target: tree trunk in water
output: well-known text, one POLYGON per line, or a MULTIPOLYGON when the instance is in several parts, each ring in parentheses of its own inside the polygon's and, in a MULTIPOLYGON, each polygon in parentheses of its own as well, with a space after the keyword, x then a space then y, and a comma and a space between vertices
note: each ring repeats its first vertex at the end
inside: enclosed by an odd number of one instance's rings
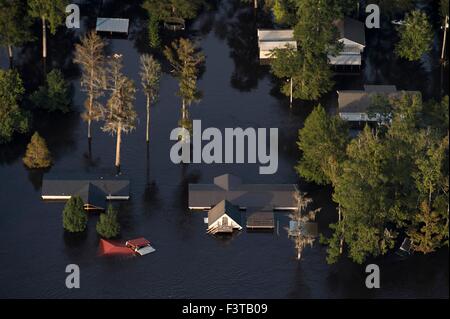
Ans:
POLYGON ((254 0, 254 9, 257 9, 258 7, 258 0, 254 0))
POLYGON ((8 45, 8 49, 9 63, 10 68, 12 68, 13 64, 13 49, 11 45, 8 45))
POLYGON ((293 96, 293 79, 291 76, 290 81, 290 108, 292 108, 293 96))
MULTIPOLYGON (((341 255, 343 252, 343 247, 344 241, 343 234, 341 235, 339 251, 341 255)), ((339 223, 343 222, 342 221, 342 219, 341 208, 339 204, 338 211, 339 218, 339 223)))
POLYGON ((149 143, 149 136, 150 114, 150 98, 147 94, 147 108, 146 129, 146 142, 149 143))
POLYGON ((443 41, 442 49, 441 54, 441 59, 443 62, 445 55, 446 38, 447 36, 447 27, 449 23, 449 16, 446 16, 445 19, 443 41))
POLYGON ((42 54, 43 52, 43 58, 45 59, 47 56, 47 46, 46 41, 47 43, 46 36, 46 21, 45 17, 42 17, 42 33, 43 37, 42 42, 43 46, 42 50, 43 48, 42 54))
POLYGON ((121 138, 121 133, 122 127, 121 129, 121 124, 119 124, 117 131, 116 149, 116 154, 115 165, 118 172, 120 172, 120 156, 121 138))

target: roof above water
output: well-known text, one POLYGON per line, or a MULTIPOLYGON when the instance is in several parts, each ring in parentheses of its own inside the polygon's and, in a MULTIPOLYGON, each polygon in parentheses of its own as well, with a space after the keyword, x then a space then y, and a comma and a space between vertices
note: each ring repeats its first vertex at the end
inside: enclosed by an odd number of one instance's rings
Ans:
POLYGON ((98 19, 97 17, 96 27, 96 31, 99 32, 111 32, 124 33, 128 33, 129 25, 129 19, 115 18, 105 18, 99 17, 98 19))
POLYGON ((365 27, 364 23, 357 20, 350 18, 346 17, 342 19, 335 22, 335 24, 340 34, 341 38, 344 38, 364 46, 366 45, 365 36, 365 27))
POLYGON ((237 223, 239 224, 240 223, 241 215, 239 209, 228 201, 227 200, 223 200, 220 202, 211 209, 209 210, 208 215, 208 225, 210 226, 216 221, 221 218, 224 214, 226 214, 237 223))

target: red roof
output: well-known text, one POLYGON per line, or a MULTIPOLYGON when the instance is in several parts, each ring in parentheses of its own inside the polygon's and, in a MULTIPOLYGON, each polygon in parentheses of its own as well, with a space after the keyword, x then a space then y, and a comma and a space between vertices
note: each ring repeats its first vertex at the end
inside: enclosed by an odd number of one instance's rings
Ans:
POLYGON ((100 244, 99 251, 100 255, 133 255, 133 251, 129 248, 124 245, 114 241, 110 241, 102 239, 100 239, 100 244))
POLYGON ((142 237, 140 238, 129 240, 127 241, 127 245, 137 247, 141 247, 149 245, 151 243, 148 240, 142 237))

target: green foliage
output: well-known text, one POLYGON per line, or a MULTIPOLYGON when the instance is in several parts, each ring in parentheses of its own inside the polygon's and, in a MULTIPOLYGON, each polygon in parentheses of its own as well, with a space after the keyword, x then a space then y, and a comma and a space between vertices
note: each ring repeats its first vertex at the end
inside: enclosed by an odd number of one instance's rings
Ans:
POLYGON ((29 31, 30 23, 23 6, 22 1, 18 0, 0 0, 0 46, 18 46, 31 39, 31 35, 29 31))
POLYGON ((399 233, 405 233, 413 240, 413 249, 419 252, 428 253, 448 244, 449 169, 448 132, 448 96, 440 102, 423 103, 420 94, 402 93, 387 99, 380 100, 378 104, 382 106, 388 119, 383 125, 382 129, 373 130, 368 127, 346 146, 334 147, 340 155, 327 162, 328 153, 333 155, 330 140, 338 134, 328 127, 330 120, 323 109, 317 108, 308 118, 299 135, 299 146, 303 154, 297 169, 301 175, 312 181, 323 184, 331 182, 334 188, 333 199, 339 206, 343 219, 329 226, 333 232, 330 238, 321 237, 321 242, 327 245, 327 262, 332 263, 336 262, 341 254, 341 243, 345 245, 350 258, 359 263, 363 263, 369 256, 380 256, 394 247, 394 241, 399 233))
POLYGON ((52 164, 52 160, 51 155, 48 149, 45 139, 40 136, 38 132, 35 132, 31 139, 30 143, 28 144, 25 156, 23 159, 24 164, 29 168, 49 168, 52 164))
POLYGON ((336 178, 340 163, 345 159, 345 153, 346 147, 349 141, 348 128, 346 123, 337 116, 330 117, 320 104, 312 112, 306 120, 303 128, 299 130, 299 140, 297 143, 299 148, 302 152, 302 157, 296 168, 297 173, 308 181, 323 185, 332 183, 336 178))
POLYGON ((415 10, 406 15, 405 21, 403 25, 399 26, 398 30, 400 38, 399 42, 396 46, 395 50, 398 56, 409 60, 410 61, 414 61, 419 60, 422 56, 430 50, 433 37, 433 34, 431 26, 425 13, 419 10, 415 10))
POLYGON ((43 17, 49 24, 51 34, 55 34, 58 26, 63 25, 65 18, 65 8, 70 3, 66 0, 28 0, 28 4, 29 8, 28 12, 31 17, 38 18, 42 19, 43 17))
POLYGON ((30 97, 31 100, 35 106, 40 108, 45 109, 51 112, 58 111, 65 113, 69 112, 72 99, 71 98, 71 93, 70 89, 63 76, 60 70, 55 69, 47 74, 45 86, 40 86, 37 91, 33 93, 30 97))
POLYGON ((143 8, 147 10, 150 15, 154 15, 158 20, 162 21, 172 17, 187 19, 191 19, 196 17, 198 11, 204 2, 203 0, 167 0, 163 1, 159 0, 145 0, 143 4, 143 8))
POLYGON ((292 0, 274 0, 272 10, 275 20, 276 23, 283 24, 290 26, 294 26, 297 21, 296 12, 296 6, 294 1, 292 0))
POLYGON ((96 226, 97 233, 101 236, 108 239, 113 238, 118 236, 120 232, 120 225, 118 221, 117 215, 117 211, 113 207, 112 205, 109 205, 106 213, 101 214, 98 222, 96 226))
POLYGON ((443 18, 444 18, 449 15, 449 0, 441 0, 440 3, 440 13, 443 18))
POLYGON ((86 229, 87 225, 88 217, 84 209, 84 204, 82 199, 78 196, 72 196, 68 201, 65 206, 63 212, 63 226, 66 231, 73 233, 78 232, 82 232, 86 229))
POLYGON ((152 14, 150 14, 149 22, 148 26, 149 38, 149 43, 151 48, 159 48, 161 44, 161 42, 159 34, 159 21, 156 15, 152 14))
POLYGON ((179 79, 179 95, 188 106, 194 102, 199 100, 200 94, 197 88, 197 81, 199 74, 199 70, 205 59, 204 55, 199 50, 194 43, 187 39, 182 38, 173 42, 170 47, 165 47, 164 54, 173 67, 174 75, 179 79))
POLYGON ((25 91, 19 74, 14 70, 5 71, 0 69, 0 144, 11 141, 12 137, 15 132, 24 133, 28 132, 29 123, 27 114, 20 108, 19 103, 25 91))

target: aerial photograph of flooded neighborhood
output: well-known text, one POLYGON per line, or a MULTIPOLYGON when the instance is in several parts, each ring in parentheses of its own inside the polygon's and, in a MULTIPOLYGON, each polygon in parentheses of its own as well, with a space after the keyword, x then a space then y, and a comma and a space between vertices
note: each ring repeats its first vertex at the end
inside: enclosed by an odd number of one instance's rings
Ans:
MULTIPOLYGON (((0 299, 255 299, 449 299, 449 87, 448 52, 449 0, 443 0, 0 0, 0 299)), ((267 313, 267 305, 247 303, 246 308, 199 308, 189 303, 180 314, 267 313)))

